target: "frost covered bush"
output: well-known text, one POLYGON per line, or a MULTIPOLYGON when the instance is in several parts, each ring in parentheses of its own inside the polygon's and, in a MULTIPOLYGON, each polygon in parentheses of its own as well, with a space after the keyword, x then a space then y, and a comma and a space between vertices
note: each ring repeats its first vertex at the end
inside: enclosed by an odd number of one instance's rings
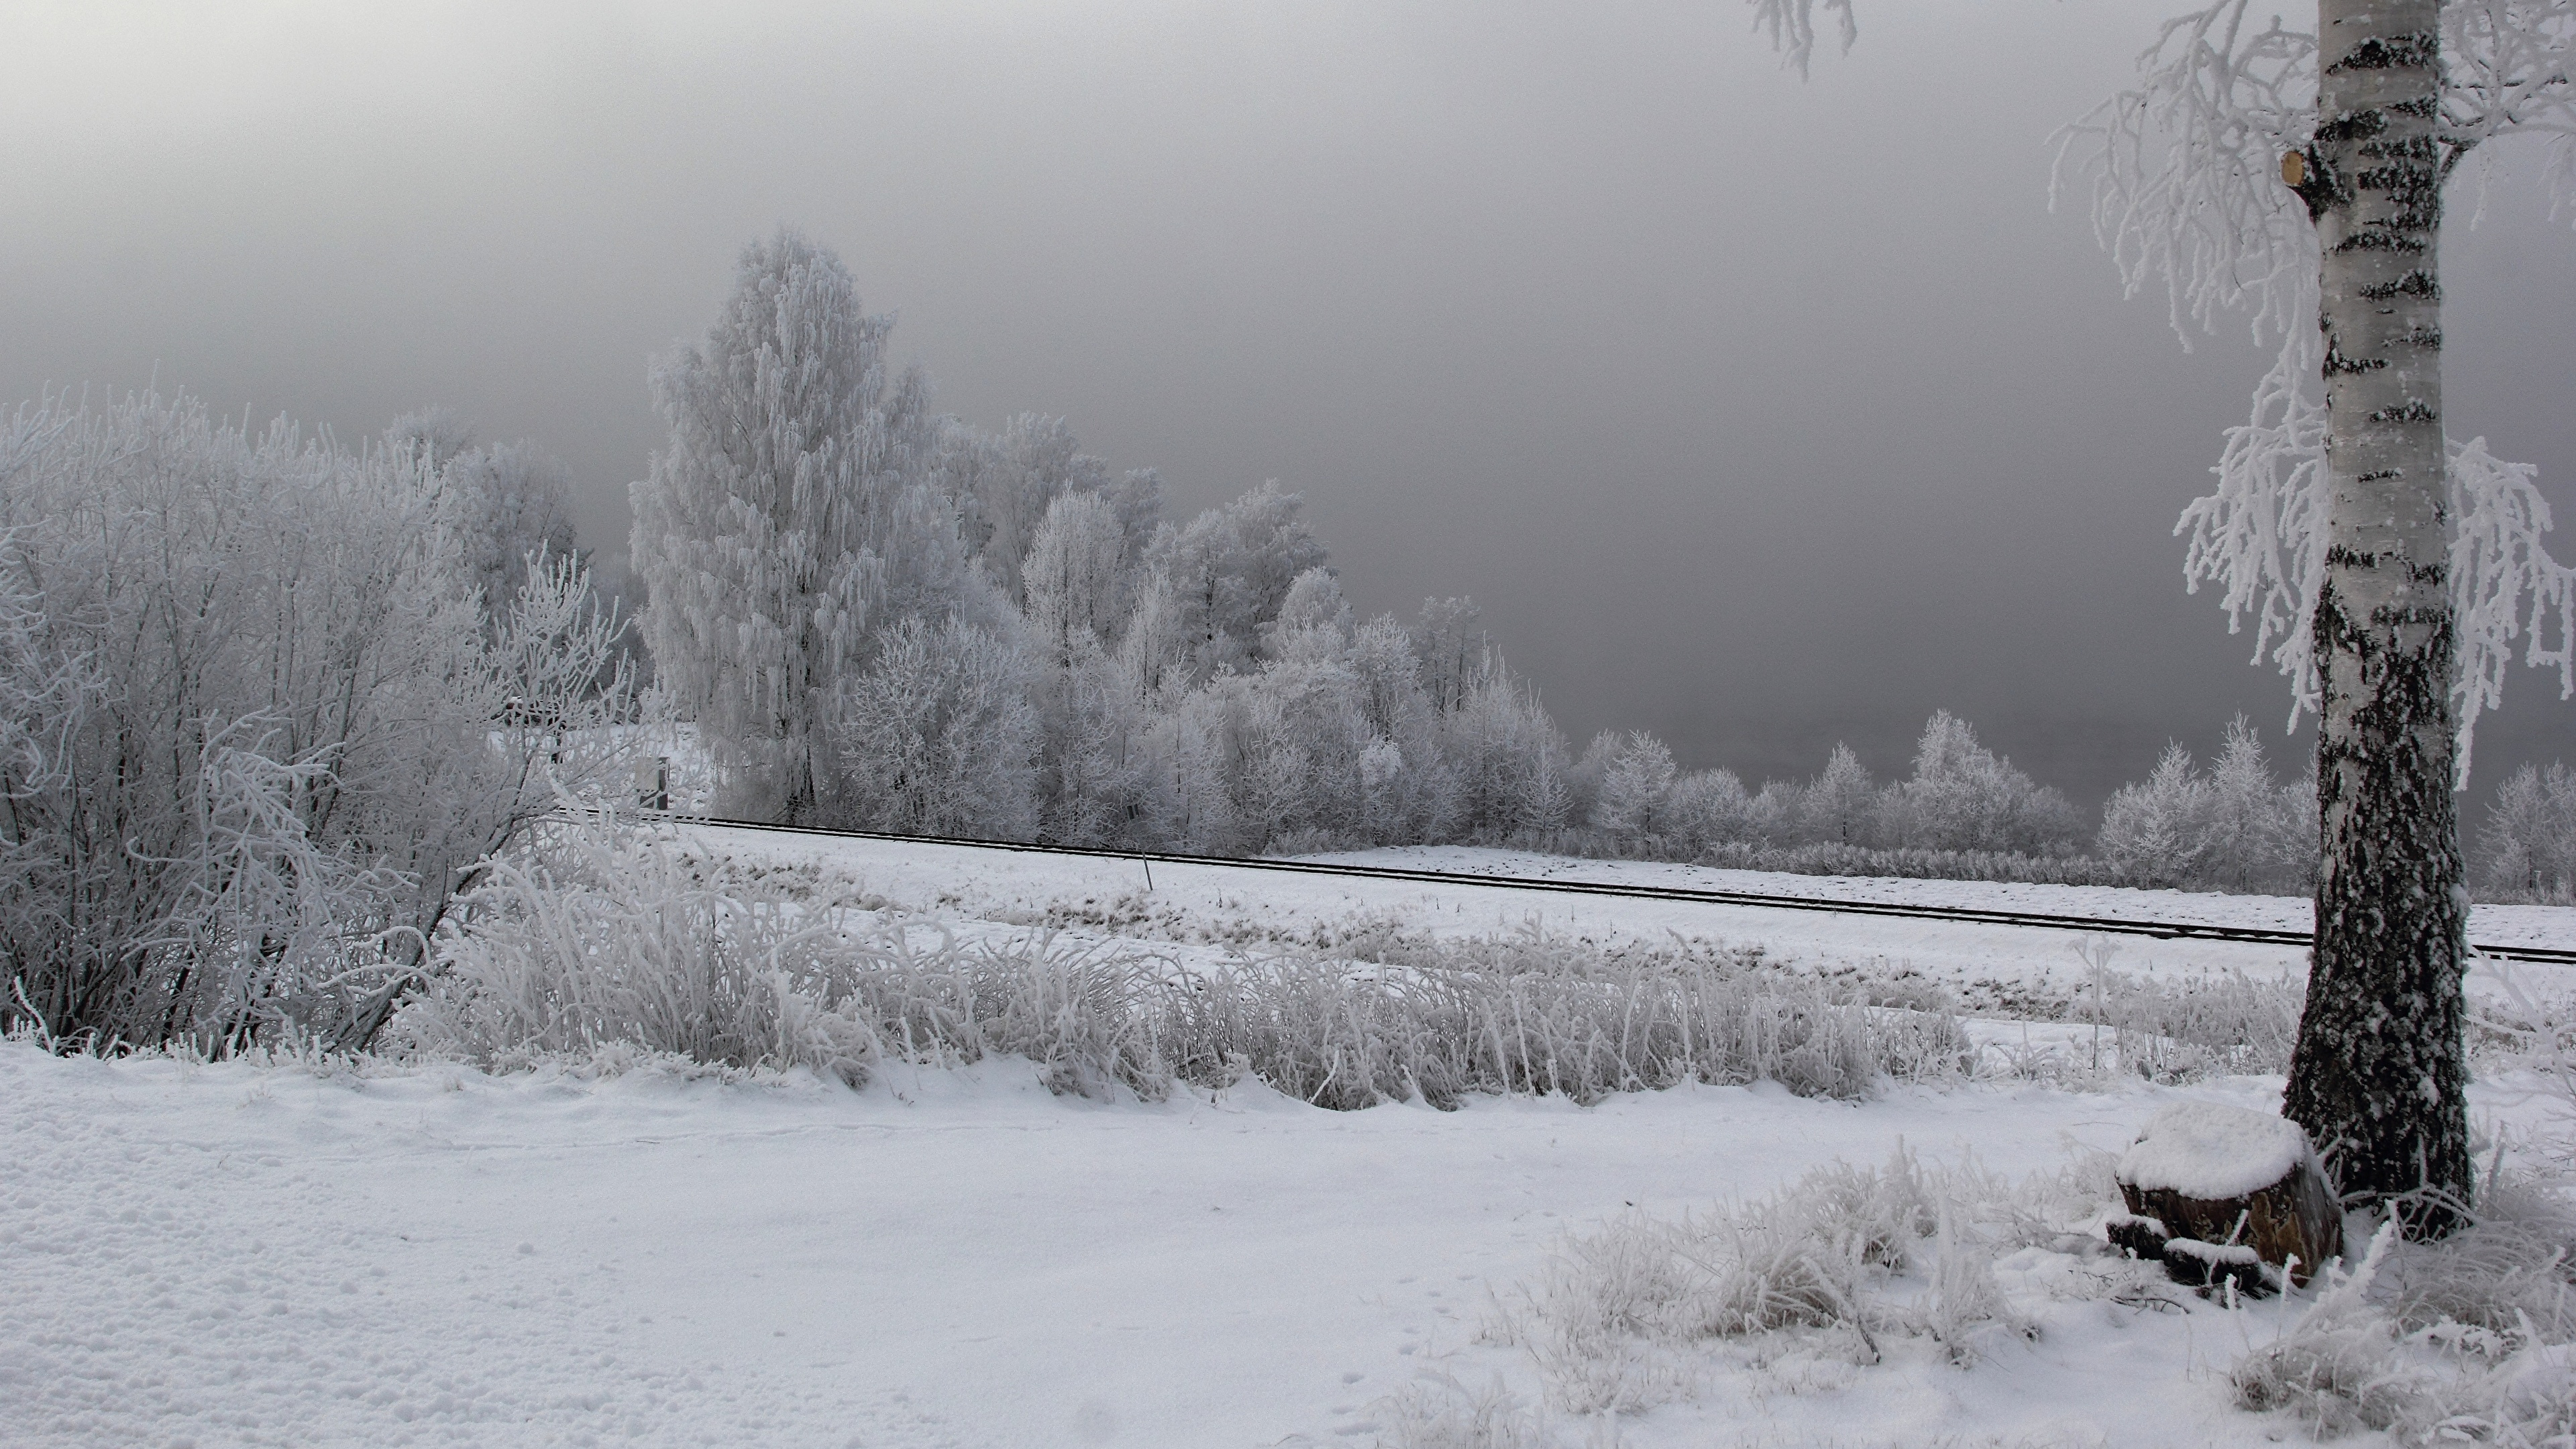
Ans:
POLYGON ((807 918, 782 899, 728 896, 699 880, 674 851, 577 817, 549 825, 524 849, 490 862, 440 936, 431 983, 395 1018, 394 1036, 413 1048, 455 1051, 492 1066, 522 1065, 546 1055, 586 1055, 613 1043, 731 1068, 810 1067, 860 1082, 878 1053, 873 1021, 854 1009, 850 956, 828 924, 807 918))
POLYGON ((1692 1082, 1778 1081, 1804 1096, 1862 1097, 1888 1077, 1920 1079, 1959 1071, 1966 1045, 1955 1019, 1937 1012, 1881 1007, 1747 955, 1692 949, 1614 951, 1534 937, 1496 941, 1383 943, 1365 962, 1347 952, 1243 961, 1220 971, 1188 971, 1155 954, 1067 950, 1044 933, 971 943, 826 901, 791 902, 780 889, 720 878, 669 842, 588 818, 566 823, 492 868, 440 939, 437 976, 400 1020, 408 1044, 501 1065, 621 1043, 734 1067, 812 1067, 855 1079, 886 1054, 925 1062, 1025 1055, 1066 1091, 1160 1095, 1179 1083, 1215 1088, 1251 1075, 1296 1098, 1338 1109, 1406 1099, 1447 1106, 1472 1093, 1560 1093, 1581 1101, 1692 1082))
POLYGON ((2174 982, 2103 973, 2088 994, 2074 1003, 2078 1019, 2093 1019, 2113 1028, 2116 1058, 2121 1070, 2164 1082, 2178 1082, 2210 1076, 2286 1072, 2304 999, 2304 984, 2288 977, 2259 980, 2240 971, 2174 982))
POLYGON ((413 976, 460 877, 549 805, 558 782, 578 788, 620 772, 613 734, 581 731, 626 713, 629 681, 614 665, 619 625, 596 606, 579 563, 557 556, 522 562, 516 593, 489 600, 443 464, 425 443, 347 450, 279 423, 258 432, 212 418, 198 401, 147 394, 99 408, 51 397, 0 421, 0 678, 10 721, 0 736, 0 1023, 103 1046, 190 1042, 216 1049, 282 1033, 318 1033, 342 1045, 363 1044, 413 976))
POLYGON ((1992 881, 2053 884, 2118 886, 2133 884, 2121 871, 2094 857, 1867 847, 1832 842, 1797 846, 1726 844, 1704 847, 1688 858, 1698 864, 1720 868, 1826 876, 1992 881))
MULTIPOLYGON (((1543 1405, 1526 1404, 1499 1382, 1474 1390, 1447 1374, 1438 1374, 1370 1406, 1374 1415, 1388 1422, 1375 1441, 1379 1449, 1564 1449, 1569 1442, 1555 1430, 1543 1405)), ((1613 1449, 1620 1442, 1616 1423, 1595 1423, 1581 1442, 1588 1449, 1613 1449)))

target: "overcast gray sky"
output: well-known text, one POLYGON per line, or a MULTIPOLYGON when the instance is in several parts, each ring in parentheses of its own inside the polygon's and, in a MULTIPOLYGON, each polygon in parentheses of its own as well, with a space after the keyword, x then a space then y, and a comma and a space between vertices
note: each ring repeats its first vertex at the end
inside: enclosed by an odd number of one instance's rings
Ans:
MULTIPOLYGON (((648 355, 704 332, 744 241, 786 220, 837 248, 951 411, 989 424, 1022 409, 1062 414, 1115 467, 1159 466, 1175 509, 1197 509, 1270 477, 1303 494, 1355 603, 1410 616, 1425 595, 1467 593, 1567 729, 1653 727, 1689 762, 1805 776, 1845 737, 1880 775, 1898 772, 1925 715, 1947 706, 2020 762, 2086 800, 2145 772, 2168 736, 2204 750, 2240 708, 2276 739, 2288 695, 2205 594, 2185 596, 2173 528, 2264 363, 2239 332, 2178 346, 2158 296, 2126 301, 2080 214, 2047 210, 2048 134, 2122 82, 2171 0, 1892 0, 1864 8, 1861 46, 1800 83, 1750 35, 1738 0, 1650 3, 344 5, 18 0, 0 6, 0 108, 11 144, 0 240, 0 397, 180 384, 223 409, 371 434, 401 409, 440 402, 562 455, 578 473, 584 542, 623 551, 626 489, 658 439, 643 379, 648 355)), ((2446 233, 2449 417, 2541 474, 2563 517, 2576 518, 2576 237, 2510 178, 2480 228, 2446 233)), ((2522 758, 2576 758, 2576 708, 2527 670, 2481 733, 2478 794, 2522 758)))

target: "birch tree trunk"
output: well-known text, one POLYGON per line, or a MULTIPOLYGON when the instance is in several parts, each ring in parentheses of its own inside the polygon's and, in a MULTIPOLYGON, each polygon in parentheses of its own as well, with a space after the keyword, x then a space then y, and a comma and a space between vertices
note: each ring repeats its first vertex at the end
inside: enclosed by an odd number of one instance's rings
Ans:
POLYGON ((2441 416, 2437 246, 2441 166, 2438 0, 2320 0, 2320 105, 2316 140, 2304 157, 2286 164, 2318 227, 2331 506, 2326 574, 2313 622, 2323 701, 2318 751, 2321 846, 2312 970, 2283 1110, 2331 1153, 2347 1197, 2393 1208, 2411 1233, 2445 1233, 2469 1198, 2462 985, 2466 905, 2454 799, 2453 616, 2447 579, 2446 465, 2441 416))

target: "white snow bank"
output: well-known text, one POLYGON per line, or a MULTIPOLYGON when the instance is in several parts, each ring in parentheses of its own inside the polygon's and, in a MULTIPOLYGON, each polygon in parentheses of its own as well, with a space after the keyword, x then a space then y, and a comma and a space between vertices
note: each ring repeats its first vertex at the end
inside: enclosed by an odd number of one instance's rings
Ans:
POLYGON ((2164 1108, 2150 1122, 2120 1163, 2120 1177, 2143 1190, 2170 1190, 2189 1198, 2212 1201, 2244 1196, 2274 1184, 2310 1155, 2309 1144, 2300 1126, 2276 1115, 2208 1101, 2185 1101, 2164 1108))

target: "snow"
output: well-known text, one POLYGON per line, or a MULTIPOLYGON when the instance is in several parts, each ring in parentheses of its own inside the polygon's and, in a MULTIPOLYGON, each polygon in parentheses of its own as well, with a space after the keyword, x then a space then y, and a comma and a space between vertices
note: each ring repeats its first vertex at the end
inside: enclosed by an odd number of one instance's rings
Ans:
MULTIPOLYGON (((862 1093, 799 1077, 731 1083, 644 1070, 590 1081, 557 1073, 491 1077, 443 1065, 359 1075, 286 1066, 60 1059, 0 1044, 0 1269, 0 1438, 13 1446, 361 1444, 866 1446, 1367 1444, 1387 1427, 1392 1396, 1444 1375, 1470 1387, 1526 1374, 1522 1352, 1477 1341, 1488 1303, 1538 1275, 1560 1235, 1635 1209, 1662 1216, 1772 1191, 1818 1164, 1882 1161, 1894 1146, 2011 1175, 2056 1168, 2077 1148, 2114 1152, 2169 1103, 2269 1104, 2277 1080, 2080 1093, 2022 1086, 1900 1091, 1860 1106, 1796 1099, 1772 1087, 1679 1089, 1580 1109, 1552 1100, 1326 1113, 1254 1087, 1142 1106, 1049 1096, 1025 1061, 891 1075, 862 1093)), ((1998 1280, 2040 1337, 1997 1336, 1973 1370, 1899 1351, 1871 1370, 1799 1355, 1724 1370, 1716 1391, 1625 1421, 1627 1445, 2000 1442, 2259 1445, 2276 1426, 2230 1409, 2208 1345, 2267 1341, 2289 1309, 2119 1306, 2068 1293, 2083 1260, 2028 1250, 1998 1264, 1998 1280)))
MULTIPOLYGON (((0 1047, 0 1275, 12 1286, 0 1333, 0 1437, 15 1445, 590 1443, 909 1446, 1109 1442, 1158 1445, 1365 1441, 1385 1399, 1424 1372, 1464 1369, 1500 1353, 1473 1343, 1482 1304, 1538 1271, 1558 1233, 1636 1207, 1664 1214, 1774 1187, 1834 1158, 1878 1160, 1898 1141, 2016 1173, 2056 1164, 2070 1141, 2114 1149, 2160 1092, 1906 1091, 1862 1108, 1793 1098, 1775 1088, 1679 1090, 1578 1109, 1549 1100, 1329 1114, 1254 1087, 1162 1104, 1109 1106, 1047 1095, 1026 1062, 891 1076, 860 1094, 802 1079, 730 1084, 643 1071, 594 1081, 553 1074, 492 1078, 446 1066, 372 1076, 171 1060, 63 1061, 14 1042, 0 1047)), ((1907 1432, 2001 1430, 1983 1419, 2077 1352, 2024 1353, 1969 1402, 1943 1392, 1903 1406, 1907 1432)), ((2175 1377, 2152 1388, 2194 1406, 2176 1424, 2216 1414, 2221 1390, 2175 1377)), ((1862 1431, 1883 1408, 1848 1392, 1836 1414, 1862 1431)), ((2135 1404, 2090 1409, 2107 1432, 2135 1404)), ((2121 1332, 2167 1339, 2149 1314, 2121 1332)))
POLYGON ((2121 1160, 2120 1179, 2144 1191, 2169 1190, 2204 1202, 2244 1197, 2279 1182, 2311 1154, 2301 1128, 2278 1115, 2208 1102, 2182 1102, 2160 1111, 2121 1160))
MULTIPOLYGON (((2022 1081, 1894 1090, 1861 1105, 1798 1099, 1771 1085, 1620 1096, 1593 1108, 1529 1099, 1327 1113, 1251 1084, 1149 1104, 1055 1097, 1015 1058, 949 1071, 892 1066, 861 1092, 802 1076, 725 1079, 648 1063, 620 1074, 482 1074, 459 1067, 61 1059, 11 1041, 0 1060, 0 1442, 16 1446, 595 1444, 758 1446, 1318 1445, 1393 1442, 1404 1393, 1538 1392, 1529 1352, 1482 1338, 1492 1308, 1540 1278, 1564 1241, 1633 1211, 1668 1218, 1774 1192, 1823 1164, 1884 1162, 1895 1148, 2016 1178, 2122 1150, 2177 1103, 2259 1117, 2278 1109, 2278 1078, 2064 1089, 2022 1081)), ((1709 1445, 2072 1443, 2260 1445, 2283 1426, 2229 1407, 2225 1364, 2279 1332, 2297 1304, 2120 1303, 2084 1288, 2097 1260, 2033 1247, 1999 1260, 1995 1279, 2030 1339, 1993 1327, 1969 1368, 1918 1342, 1867 1368, 1782 1345, 1713 1356, 1691 1397, 1621 1420, 1619 1442, 1640 1449, 1709 1445)), ((708 846, 862 888, 960 932, 1037 927, 1152 939, 1156 952, 1222 954, 1386 923, 1459 935, 1521 926, 1646 939, 1668 930, 1764 943, 1788 958, 2028 983, 2079 965, 2060 933, 1168 866, 1065 858, 686 828, 708 846)), ((2191 973, 2265 966, 2262 947, 2138 941, 2112 968, 2191 973)), ((1978 1040, 2030 1050, 2099 1051, 2094 1027, 1993 1019, 1971 1024, 1978 1040)), ((1659 879, 1686 868, 1487 854, 1491 867, 1659 879)), ((1797 881, 1803 889, 1980 894, 1968 883, 1797 881)), ((2478 1085, 2482 1121, 2548 1109, 2478 1085)))

